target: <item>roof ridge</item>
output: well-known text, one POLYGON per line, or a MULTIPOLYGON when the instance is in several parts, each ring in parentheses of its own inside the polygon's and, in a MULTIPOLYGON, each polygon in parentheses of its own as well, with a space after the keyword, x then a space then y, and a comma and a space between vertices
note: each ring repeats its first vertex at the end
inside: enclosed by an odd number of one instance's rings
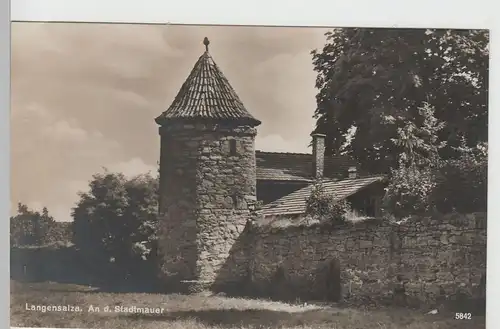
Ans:
MULTIPOLYGON (((298 155, 305 155, 312 156, 312 153, 308 153, 292 152, 285 152, 267 151, 257 150, 254 152, 258 153, 275 154, 298 155)), ((354 160, 354 158, 348 155, 325 155, 325 158, 349 158, 354 160)))
POLYGON ((354 178, 351 178, 347 177, 340 179, 336 179, 338 180, 327 178, 325 179, 324 183, 340 183, 348 181, 356 181, 369 179, 382 178, 380 179, 386 178, 386 175, 378 174, 372 174, 368 175, 358 176, 354 178))

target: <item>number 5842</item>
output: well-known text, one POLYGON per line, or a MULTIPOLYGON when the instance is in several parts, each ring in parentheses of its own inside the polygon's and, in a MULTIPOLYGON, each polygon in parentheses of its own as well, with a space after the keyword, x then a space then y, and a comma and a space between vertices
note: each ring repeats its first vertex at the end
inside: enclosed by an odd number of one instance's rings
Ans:
POLYGON ((470 313, 455 313, 455 319, 460 320, 470 320, 472 318, 472 314, 470 313))

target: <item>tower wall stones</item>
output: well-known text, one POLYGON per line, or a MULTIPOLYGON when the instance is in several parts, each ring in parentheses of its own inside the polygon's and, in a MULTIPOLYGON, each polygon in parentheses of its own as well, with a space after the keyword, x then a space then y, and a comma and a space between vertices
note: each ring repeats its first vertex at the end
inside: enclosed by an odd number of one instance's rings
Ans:
POLYGON ((160 209, 161 223, 160 246, 163 256, 162 270, 166 277, 182 280, 189 280, 208 285, 213 282, 229 256, 230 250, 245 227, 256 198, 256 167, 254 143, 256 129, 248 126, 213 124, 184 124, 180 123, 161 127, 160 190, 160 209))

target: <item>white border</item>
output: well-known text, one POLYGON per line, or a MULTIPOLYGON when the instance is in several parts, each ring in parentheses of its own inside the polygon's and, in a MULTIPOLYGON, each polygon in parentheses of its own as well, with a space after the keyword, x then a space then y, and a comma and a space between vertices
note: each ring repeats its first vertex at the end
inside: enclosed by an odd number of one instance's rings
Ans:
MULTIPOLYGON (((148 0, 12 0, 11 9, 11 19, 17 21, 102 22, 125 23, 182 24, 270 25, 305 26, 426 27, 445 28, 491 28, 491 47, 490 90, 500 90, 500 35, 497 36, 499 19, 494 17, 494 12, 500 12, 493 7, 494 1, 480 0, 442 0, 438 1, 422 0, 416 1, 360 0, 354 1, 310 0, 306 1, 288 0, 255 0, 246 2, 230 0, 184 0, 180 1, 148 0)), ((499 302, 495 297, 500 295, 500 286, 497 279, 500 270, 499 245, 500 239, 496 238, 500 230, 498 202, 494 203, 494 196, 499 195, 500 175, 499 111, 500 103, 498 94, 490 92, 489 180, 489 210, 488 235, 487 328, 494 328, 500 321, 499 302)), ((5 93, 5 87, 10 85, 8 61, 10 52, 1 51, 0 72, 8 72, 1 78, 0 97, 3 118, 0 123, 5 126, 10 114, 4 110, 9 107, 9 92, 5 93), (4 66, 6 54, 7 67, 4 66)), ((2 175, 0 176, 1 196, 8 195, 9 179, 9 148, 9 127, 1 127, 0 131, 3 135, 0 146, 7 156, 1 163, 2 175)), ((2 209, 4 218, 8 218, 10 204, 7 198, 2 198, 2 209)), ((7 33, 0 34, 4 50, 10 46, 8 37, 10 33, 7 26, 7 33)), ((0 0, 7 3, 7 9, 0 9, 0 13, 9 13, 8 0, 0 0)), ((1 32, 5 31, 4 24, 1 32)))
POLYGON ((488 28, 494 23, 494 15, 487 10, 489 0, 442 0, 438 1, 426 0, 413 1, 381 0, 375 1, 359 0, 355 1, 309 0, 255 0, 251 1, 191 0, 176 1, 154 0, 84 0, 80 1, 68 0, 13 0, 11 6, 11 20, 102 22, 145 23, 255 25, 322 26, 378 26, 383 27, 394 26, 401 27, 488 28))
MULTIPOLYGON (((10 8, 8 0, 0 0, 0 102, 0 151, 2 156, 0 162, 0 218, 2 218, 0 231, 7 238, 0 238, 0 249, 6 257, 2 257, 4 264, 2 273, 2 280, 6 285, 1 284, 1 297, 6 299, 6 304, 10 307, 10 285, 8 284, 10 275, 9 271, 10 257, 10 252, 9 233, 10 227, 9 223, 10 209, 10 146, 10 52, 10 8)), ((2 307, 0 315, 0 327, 8 327, 9 323, 10 311, 9 307, 2 307)))

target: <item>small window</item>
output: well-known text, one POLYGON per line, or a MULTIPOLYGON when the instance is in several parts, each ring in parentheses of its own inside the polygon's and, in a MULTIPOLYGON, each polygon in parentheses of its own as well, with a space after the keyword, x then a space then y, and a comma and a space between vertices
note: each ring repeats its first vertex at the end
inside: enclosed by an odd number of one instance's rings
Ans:
POLYGON ((229 141, 230 151, 230 155, 236 155, 236 140, 232 139, 229 141))

